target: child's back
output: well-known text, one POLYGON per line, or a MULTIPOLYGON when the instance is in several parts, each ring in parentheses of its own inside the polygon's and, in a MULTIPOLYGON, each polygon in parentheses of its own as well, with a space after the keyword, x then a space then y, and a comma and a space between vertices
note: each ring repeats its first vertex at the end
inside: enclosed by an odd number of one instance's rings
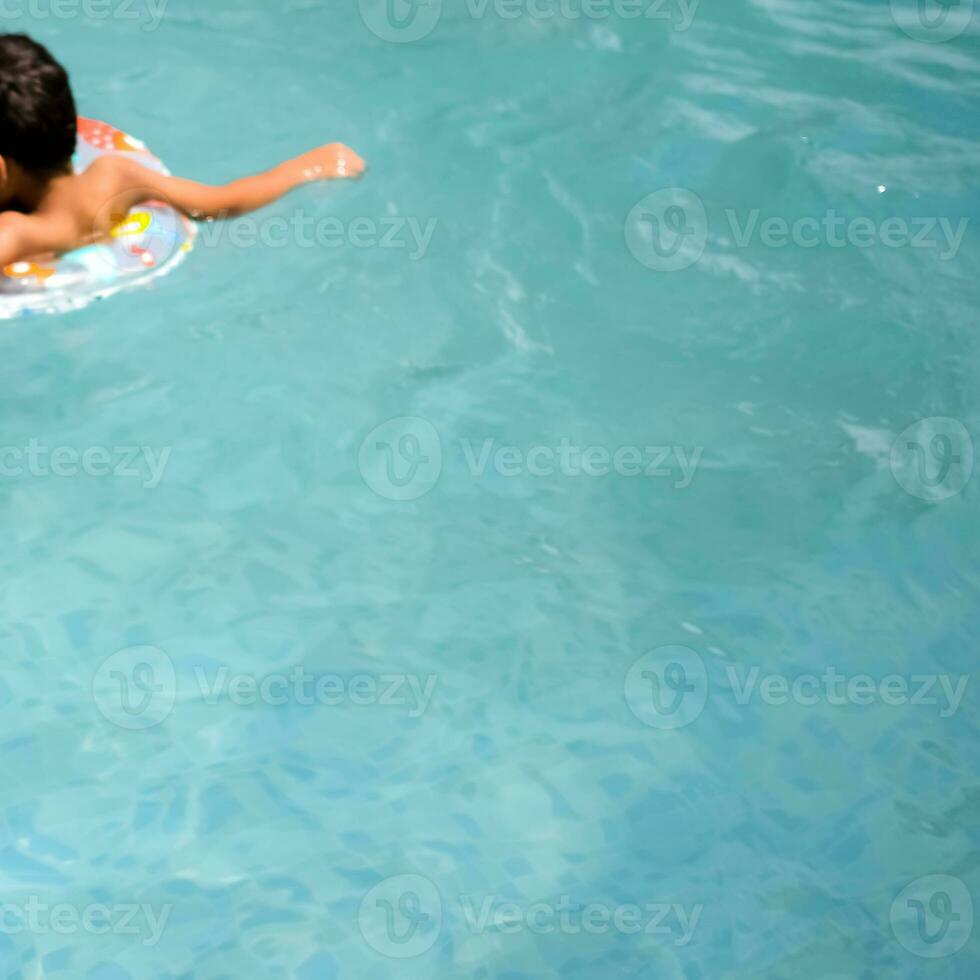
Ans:
POLYGON ((0 46, 0 267, 37 256, 70 251, 104 237, 132 206, 149 199, 163 200, 194 219, 231 216, 259 208, 308 181, 361 176, 365 161, 342 143, 327 144, 265 172, 217 188, 157 173, 121 156, 103 156, 81 174, 73 174, 71 162, 77 139, 77 116, 67 74, 44 47, 23 35, 1 35, 0 46))

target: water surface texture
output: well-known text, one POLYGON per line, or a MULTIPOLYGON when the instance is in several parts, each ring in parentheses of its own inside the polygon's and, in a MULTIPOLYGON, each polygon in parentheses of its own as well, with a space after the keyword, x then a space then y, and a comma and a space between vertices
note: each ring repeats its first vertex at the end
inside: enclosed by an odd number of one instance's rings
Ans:
POLYGON ((363 183, 309 187, 242 224, 204 229, 194 255, 169 277, 73 314, 4 324, 1 333, 0 749, 3 758, 0 961, 9 980, 433 980, 922 980, 980 977, 980 748, 974 668, 980 622, 977 439, 980 20, 900 1, 710 0, 632 5, 322 0, 173 0, 57 8, 10 4, 2 26, 35 34, 70 66, 81 112, 141 137, 176 172, 218 183, 331 139, 350 142, 372 166, 363 183))

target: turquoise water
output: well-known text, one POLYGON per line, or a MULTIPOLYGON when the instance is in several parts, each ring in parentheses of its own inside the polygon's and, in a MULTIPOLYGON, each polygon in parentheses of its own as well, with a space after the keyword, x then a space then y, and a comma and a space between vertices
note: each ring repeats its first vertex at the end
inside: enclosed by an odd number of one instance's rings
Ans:
POLYGON ((973 904, 980 903, 980 751, 973 670, 978 630, 977 333, 980 23, 918 21, 910 3, 762 0, 656 7, 674 19, 542 15, 447 2, 420 10, 345 2, 175 1, 106 18, 27 15, 4 24, 37 35, 71 68, 81 111, 141 136, 177 172, 219 182, 333 138, 351 143, 372 165, 363 183, 308 188, 229 233, 206 228, 194 256, 168 278, 71 315, 7 324, 0 334, 3 539, 0 620, 3 785, 0 954, 4 978, 381 980, 385 978, 948 979, 980 976, 973 904), (429 33, 408 44, 383 40, 384 27, 429 33))

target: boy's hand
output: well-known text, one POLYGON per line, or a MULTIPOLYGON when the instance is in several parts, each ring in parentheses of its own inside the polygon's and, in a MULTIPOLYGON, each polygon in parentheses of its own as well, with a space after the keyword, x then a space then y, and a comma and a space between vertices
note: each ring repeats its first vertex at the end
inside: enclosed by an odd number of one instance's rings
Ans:
POLYGON ((365 161, 354 151, 342 143, 331 143, 311 151, 298 158, 297 162, 301 165, 304 179, 309 180, 351 178, 359 178, 367 167, 365 161))

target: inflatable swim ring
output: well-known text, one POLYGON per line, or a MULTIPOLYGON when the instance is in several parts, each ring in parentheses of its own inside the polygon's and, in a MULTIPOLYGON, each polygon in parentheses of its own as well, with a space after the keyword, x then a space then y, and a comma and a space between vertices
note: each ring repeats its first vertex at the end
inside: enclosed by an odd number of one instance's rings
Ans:
MULTIPOLYGON (((174 269, 192 248, 197 232, 194 223, 168 205, 157 201, 149 201, 135 207, 113 227, 108 242, 95 244, 47 261, 22 261, 6 266, 0 274, 0 319, 44 313, 55 313, 78 309, 127 287, 146 283, 174 269)), ((78 122, 78 146, 72 162, 76 173, 82 172, 97 158, 111 154, 132 156, 144 167, 169 175, 167 168, 138 140, 102 122, 81 118, 78 122)))

